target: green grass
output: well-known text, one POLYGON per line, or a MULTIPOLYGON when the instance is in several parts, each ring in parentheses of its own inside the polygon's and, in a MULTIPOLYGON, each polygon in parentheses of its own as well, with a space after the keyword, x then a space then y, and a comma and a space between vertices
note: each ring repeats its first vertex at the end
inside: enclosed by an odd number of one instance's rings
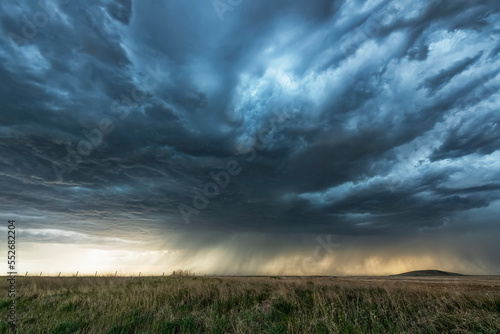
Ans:
MULTIPOLYGON (((500 333, 500 278, 476 279, 461 278, 451 281, 427 280, 340 278, 221 277, 144 277, 140 278, 110 277, 64 277, 58 278, 36 277, 18 277, 17 282, 17 333, 99 333, 118 334, 141 333, 338 333, 500 333)), ((3 295, 0 299, 0 310, 4 319, 10 302, 3 295)), ((0 334, 13 332, 4 320, 0 322, 0 334)), ((5 290, 7 286, 4 279, 0 285, 5 290)))

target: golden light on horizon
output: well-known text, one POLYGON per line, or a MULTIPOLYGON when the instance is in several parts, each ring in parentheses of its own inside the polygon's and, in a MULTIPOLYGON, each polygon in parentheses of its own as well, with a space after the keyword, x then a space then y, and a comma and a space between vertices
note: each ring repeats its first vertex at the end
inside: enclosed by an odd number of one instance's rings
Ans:
POLYGON ((399 255, 386 250, 350 249, 341 249, 331 254, 326 254, 320 258, 315 259, 309 252, 286 251, 263 255, 255 254, 251 255, 223 246, 216 247, 193 253, 187 250, 122 250, 100 249, 90 245, 46 244, 29 243, 24 245, 22 254, 23 261, 19 267, 19 273, 29 271, 30 275, 42 272, 46 275, 72 275, 78 271, 80 275, 93 275, 96 271, 101 275, 110 275, 118 271, 118 275, 129 276, 136 275, 140 272, 144 275, 170 275, 174 269, 188 270, 197 274, 236 275, 344 275, 348 276, 367 275, 392 275, 415 270, 434 269, 459 272, 467 274, 487 274, 488 270, 477 263, 468 262, 448 251, 433 251, 399 255))

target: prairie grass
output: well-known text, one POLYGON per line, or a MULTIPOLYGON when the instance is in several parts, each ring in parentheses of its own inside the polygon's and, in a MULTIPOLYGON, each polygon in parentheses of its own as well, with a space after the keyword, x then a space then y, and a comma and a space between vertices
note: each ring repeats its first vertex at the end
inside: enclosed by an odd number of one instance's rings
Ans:
MULTIPOLYGON (((469 277, 445 279, 295 277, 80 277, 17 277, 17 333, 106 333, 110 334, 141 333, 403 333, 500 333, 500 277, 469 277)), ((0 333, 13 333, 5 321, 8 305, 7 292, 0 297, 1 320, 0 333)), ((4 276, 0 287, 7 291, 7 282, 4 276)))

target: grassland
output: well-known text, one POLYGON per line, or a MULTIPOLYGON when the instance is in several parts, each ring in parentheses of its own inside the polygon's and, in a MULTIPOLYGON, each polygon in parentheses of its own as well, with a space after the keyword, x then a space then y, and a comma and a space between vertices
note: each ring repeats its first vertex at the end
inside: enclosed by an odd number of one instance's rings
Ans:
MULTIPOLYGON (((500 333, 500 277, 479 277, 466 276, 454 278, 422 278, 316 277, 143 277, 139 278, 113 277, 21 277, 17 278, 17 303, 18 333, 187 333, 500 333)), ((6 292, 0 299, 1 318, 0 333, 12 333, 4 319, 9 303, 6 292)), ((4 276, 0 288, 7 292, 7 282, 4 276)))

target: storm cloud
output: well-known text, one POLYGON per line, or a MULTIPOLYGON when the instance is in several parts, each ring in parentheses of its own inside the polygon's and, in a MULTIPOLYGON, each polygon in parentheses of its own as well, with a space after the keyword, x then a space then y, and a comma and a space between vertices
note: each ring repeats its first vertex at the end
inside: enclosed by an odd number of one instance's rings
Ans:
POLYGON ((421 263, 455 269, 443 259, 470 273, 500 273, 500 259, 490 251, 495 241, 490 235, 499 235, 500 163, 500 69, 500 3, 494 0, 468 1, 343 0, 289 1, 97 0, 83 3, 73 0, 38 2, 22 0, 0 4, 1 47, 0 52, 0 217, 19 221, 21 238, 34 245, 63 244, 122 250, 170 250, 154 260, 159 264, 226 273, 297 273, 284 262, 297 263, 314 252, 318 236, 335 235, 342 244, 316 271, 323 273, 378 273, 368 255, 378 253, 380 265, 390 263, 394 248, 408 256, 440 259, 421 263), (225 257, 226 265, 207 265, 206 256, 225 257), (179 261, 172 265, 164 257, 177 251, 179 261), (474 256, 463 246, 468 240, 474 256), (358 266, 348 267, 355 257, 358 266))

